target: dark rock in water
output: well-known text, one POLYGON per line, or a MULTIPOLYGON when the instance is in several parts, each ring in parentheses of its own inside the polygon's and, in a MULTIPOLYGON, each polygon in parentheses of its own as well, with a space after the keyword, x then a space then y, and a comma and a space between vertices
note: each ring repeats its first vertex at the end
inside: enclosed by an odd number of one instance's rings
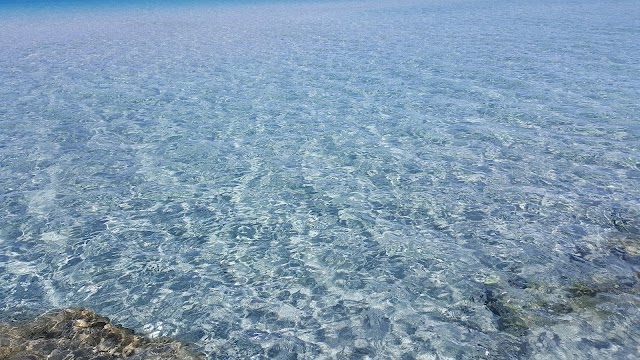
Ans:
POLYGON ((528 281, 524 278, 520 276, 514 276, 508 279, 508 284, 516 288, 522 289, 526 289, 528 286, 528 281))
POLYGON ((591 285, 583 283, 578 283, 570 285, 567 289, 568 292, 571 297, 583 297, 581 296, 593 297, 602 292, 606 292, 607 289, 597 286, 597 284, 591 285))
POLYGON ((509 303, 508 299, 496 289, 485 287, 485 296, 484 306, 496 316, 497 326, 498 330, 510 333, 513 335, 520 336, 528 334, 531 325, 521 309, 509 303))
POLYGON ((189 360, 202 359, 199 355, 192 351, 184 344, 169 338, 151 339, 144 336, 135 334, 133 330, 112 324, 109 319, 85 308, 70 308, 50 312, 28 321, 12 323, 0 323, 0 359, 15 360, 21 359, 50 360, 58 359, 62 360, 81 359, 152 359, 156 360, 169 359, 180 359, 189 360))
POLYGON ((640 235, 636 234, 611 234, 608 238, 608 243, 611 253, 619 257, 629 264, 637 266, 640 265, 640 235))
POLYGON ((566 290, 570 298, 587 297, 595 297, 601 293, 608 294, 633 293, 637 293, 638 289, 638 280, 632 275, 619 275, 597 280, 593 279, 588 282, 577 282, 567 287, 566 290))

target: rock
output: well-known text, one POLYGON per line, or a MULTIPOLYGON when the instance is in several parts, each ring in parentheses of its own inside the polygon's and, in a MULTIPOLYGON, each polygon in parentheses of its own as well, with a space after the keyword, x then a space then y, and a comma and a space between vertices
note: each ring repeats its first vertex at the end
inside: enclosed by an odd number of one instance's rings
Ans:
POLYGON ((31 320, 14 323, 0 323, 0 359, 104 359, 150 359, 159 360, 170 359, 191 360, 202 359, 200 355, 192 351, 188 346, 170 338, 151 339, 144 336, 135 334, 132 330, 111 323, 110 319, 85 308, 69 308, 52 311, 31 320))
POLYGON ((512 304, 506 296, 506 293, 502 293, 497 289, 489 287, 485 287, 485 299, 484 304, 488 310, 492 312, 496 317, 496 321, 498 330, 519 336, 526 335, 532 326, 532 322, 526 315, 525 310, 513 303, 512 304))
POLYGON ((615 234, 611 234, 608 238, 608 246, 611 252, 630 264, 636 266, 640 266, 640 235, 636 234, 623 234, 617 233, 615 234))

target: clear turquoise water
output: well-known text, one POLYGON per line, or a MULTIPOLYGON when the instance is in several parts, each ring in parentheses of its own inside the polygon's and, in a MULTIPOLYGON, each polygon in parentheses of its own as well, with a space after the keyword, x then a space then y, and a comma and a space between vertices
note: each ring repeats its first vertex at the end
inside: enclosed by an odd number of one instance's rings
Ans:
POLYGON ((633 1, 426 1, 373 2, 147 5, 132 8, 72 6, 49 11, 5 10, 0 22, 0 319, 20 318, 55 307, 88 306, 137 331, 195 342, 209 358, 233 358, 562 359, 631 359, 640 356, 640 140, 640 3, 633 1))

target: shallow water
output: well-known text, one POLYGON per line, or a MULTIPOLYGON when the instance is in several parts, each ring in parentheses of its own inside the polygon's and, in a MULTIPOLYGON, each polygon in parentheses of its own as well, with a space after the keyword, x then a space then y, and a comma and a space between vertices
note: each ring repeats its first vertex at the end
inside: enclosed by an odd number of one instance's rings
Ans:
POLYGON ((126 326, 156 336, 168 335, 196 343, 211 358, 469 358, 634 358, 640 355, 640 209, 640 4, 634 1, 511 2, 507 1, 429 1, 226 4, 165 4, 161 6, 59 8, 41 11, 13 9, 0 16, 0 319, 20 318, 58 307, 88 306, 126 326))

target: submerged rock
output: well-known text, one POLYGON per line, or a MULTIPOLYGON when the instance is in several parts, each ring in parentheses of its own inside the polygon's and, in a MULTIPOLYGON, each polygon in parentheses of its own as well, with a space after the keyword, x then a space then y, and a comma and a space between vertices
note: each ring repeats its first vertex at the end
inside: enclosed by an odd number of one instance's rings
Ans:
POLYGON ((612 253, 618 256, 623 260, 633 266, 637 272, 640 267, 640 234, 632 234, 618 233, 610 235, 607 239, 607 245, 611 252, 612 253))
POLYGON ((564 320, 558 316, 573 313, 582 313, 599 314, 605 316, 612 315, 605 311, 606 307, 601 305, 608 303, 618 305, 625 303, 637 307, 637 296, 640 292, 640 282, 636 275, 624 274, 613 274, 605 272, 597 272, 580 277, 564 284, 550 283, 535 281, 516 275, 504 280, 496 276, 491 276, 484 280, 482 286, 482 294, 472 297, 473 301, 481 301, 486 309, 492 313, 497 330, 518 337, 522 337, 530 334, 534 328, 550 326, 564 320))
POLYGON ((501 292, 499 289, 488 286, 485 287, 484 304, 488 310, 492 312, 496 317, 497 329, 500 331, 509 333, 518 336, 522 336, 528 334, 531 327, 533 327, 537 319, 531 317, 527 312, 524 307, 515 302, 510 302, 506 292, 501 292))
POLYGON ((27 321, 12 323, 0 323, 0 359, 14 360, 31 359, 35 360, 46 359, 50 360, 97 359, 173 359, 195 360, 202 358, 184 344, 170 338, 151 339, 142 335, 135 334, 133 330, 112 324, 110 319, 85 308, 70 308, 48 312, 34 319, 27 321))

